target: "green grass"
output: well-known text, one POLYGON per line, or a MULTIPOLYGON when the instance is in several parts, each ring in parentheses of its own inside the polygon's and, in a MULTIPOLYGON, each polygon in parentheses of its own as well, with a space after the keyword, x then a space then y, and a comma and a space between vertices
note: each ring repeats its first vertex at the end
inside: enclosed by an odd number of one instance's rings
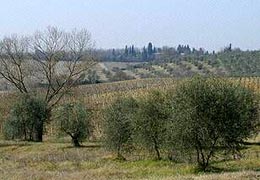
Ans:
POLYGON ((196 166, 185 163, 175 163, 167 160, 157 161, 146 158, 142 158, 128 157, 129 161, 121 161, 115 160, 115 156, 103 148, 99 142, 93 142, 85 143, 83 148, 73 148, 69 142, 65 140, 61 143, 53 140, 48 140, 43 143, 20 142, 10 141, 0 141, 0 179, 59 179, 166 179, 257 179, 257 176, 260 176, 260 146, 254 145, 243 150, 243 158, 239 160, 233 160, 217 162, 212 164, 218 171, 218 173, 204 173, 196 171, 196 166))

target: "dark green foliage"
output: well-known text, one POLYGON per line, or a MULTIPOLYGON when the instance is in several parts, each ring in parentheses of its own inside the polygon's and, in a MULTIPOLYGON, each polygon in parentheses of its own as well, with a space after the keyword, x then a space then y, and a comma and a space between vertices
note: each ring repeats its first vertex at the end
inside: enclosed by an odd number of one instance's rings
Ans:
POLYGON ((150 41, 148 44, 147 51, 148 60, 150 61, 154 60, 154 52, 155 54, 153 45, 150 41))
POLYGON ((136 116, 137 118, 135 125, 135 136, 140 145, 143 146, 149 150, 156 153, 157 159, 161 159, 161 155, 160 151, 165 143, 166 137, 166 128, 168 121, 169 116, 170 114, 169 103, 167 95, 159 91, 154 91, 145 98, 140 101, 139 107, 140 107, 138 112, 136 116))
POLYGON ((123 98, 117 100, 110 106, 105 110, 104 115, 104 134, 105 144, 107 148, 111 150, 116 152, 118 156, 118 158, 122 158, 124 159, 122 155, 122 151, 127 150, 131 147, 132 143, 133 128, 133 122, 134 114, 137 109, 138 108, 137 103, 133 98, 123 98))
POLYGON ((129 52, 128 46, 126 44, 125 49, 125 54, 123 55, 128 56, 129 52))
POLYGON ((148 51, 147 49, 148 53, 148 56, 151 56, 153 53, 153 46, 151 42, 148 43, 148 49, 147 47, 148 51))
POLYGON ((212 157, 217 151, 221 147, 222 150, 233 151, 239 151, 242 141, 251 136, 255 131, 259 123, 258 114, 258 103, 253 92, 238 85, 232 84, 223 79, 211 78, 205 79, 207 78, 196 77, 183 84, 177 88, 175 96, 173 100, 173 107, 174 111, 172 120, 172 124, 168 133, 172 139, 172 149, 193 153, 197 158, 197 162, 200 168, 206 170, 212 157))
POLYGON ((72 138, 72 142, 75 147, 79 147, 81 142, 85 139, 90 136, 91 129, 90 122, 90 116, 86 109, 82 104, 78 103, 70 103, 62 105, 58 108, 57 115, 56 119, 57 125, 60 131, 68 135, 72 138))
POLYGON ((146 47, 143 47, 142 54, 142 59, 143 61, 147 61, 148 57, 148 53, 147 52, 146 47))
POLYGON ((42 141, 42 138, 44 126, 45 121, 47 117, 46 104, 43 100, 36 97, 34 97, 30 95, 24 95, 20 97, 20 98, 14 105, 11 110, 10 114, 4 125, 4 134, 7 139, 20 139, 34 141, 42 141))
POLYGON ((20 121, 22 120, 13 115, 10 115, 7 120, 4 122, 3 127, 3 131, 5 139, 27 139, 27 131, 26 131, 24 126, 25 124, 20 121))

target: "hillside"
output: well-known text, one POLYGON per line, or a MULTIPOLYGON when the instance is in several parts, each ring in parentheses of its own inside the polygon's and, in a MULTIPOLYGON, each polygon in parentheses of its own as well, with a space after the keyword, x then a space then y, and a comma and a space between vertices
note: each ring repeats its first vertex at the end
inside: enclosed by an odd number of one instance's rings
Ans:
POLYGON ((215 75, 216 76, 260 76, 260 51, 243 51, 237 49, 230 51, 224 51, 216 53, 206 53, 198 54, 194 53, 180 54, 177 53, 173 54, 167 54, 167 52, 162 51, 162 53, 152 60, 148 61, 135 62, 135 59, 128 58, 126 62, 123 60, 119 61, 115 61, 111 60, 99 63, 96 72, 99 77, 101 82, 116 81, 132 79, 173 77, 177 78, 182 77, 189 77, 198 74, 205 76, 215 75))

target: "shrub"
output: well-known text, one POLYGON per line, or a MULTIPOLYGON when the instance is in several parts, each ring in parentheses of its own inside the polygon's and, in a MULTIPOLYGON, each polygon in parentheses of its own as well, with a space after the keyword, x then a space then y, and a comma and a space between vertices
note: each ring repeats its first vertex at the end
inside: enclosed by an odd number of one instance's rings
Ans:
POLYGON ((81 145, 80 143, 85 139, 90 136, 91 129, 90 122, 90 114, 88 113, 83 105, 79 103, 69 103, 63 105, 59 107, 57 112, 56 121, 58 127, 61 133, 64 133, 68 135, 72 138, 72 142, 75 147, 80 147, 81 145))
POLYGON ((93 84, 100 83, 100 78, 96 71, 97 70, 89 70, 88 72, 87 81, 89 84, 93 84))
MULTIPOLYGON (((25 124, 20 121, 22 120, 13 115, 10 115, 6 121, 4 121, 3 127, 3 131, 5 139, 22 139, 26 140, 27 138, 27 132, 26 127, 24 127, 25 124)), ((10 112, 13 114, 15 113, 10 112)))
POLYGON ((27 94, 20 97, 18 101, 14 104, 12 108, 9 116, 7 120, 5 121, 4 126, 4 134, 7 139, 20 139, 34 141, 42 141, 42 138, 44 126, 45 121, 47 117, 46 104, 42 99, 27 94))
POLYGON ((249 137, 254 133, 259 122, 258 115, 258 104, 255 96, 253 92, 241 86, 233 84, 222 79, 212 78, 205 78, 197 77, 184 83, 177 88, 175 97, 173 99, 173 116, 171 125, 168 132, 172 140, 173 149, 185 152, 189 151, 195 154, 199 167, 205 171, 209 165, 210 160, 220 147, 224 150, 231 151, 239 151, 242 144, 243 140, 249 137))
POLYGON ((104 132, 105 146, 109 149, 116 152, 119 159, 125 159, 122 155, 122 151, 127 150, 129 150, 132 143, 133 128, 133 123, 134 113, 138 107, 136 101, 132 98, 119 98, 110 106, 104 111, 104 132))
POLYGON ((143 146, 149 150, 150 150, 156 153, 157 159, 161 159, 161 155, 160 151, 165 143, 166 139, 166 127, 168 122, 170 110, 169 107, 168 98, 166 94, 162 92, 158 91, 154 91, 145 98, 140 101, 139 108, 140 106, 137 116, 135 133, 137 141, 143 146))
POLYGON ((119 71, 115 71, 115 75, 109 79, 111 80, 109 81, 119 81, 130 80, 135 79, 135 78, 129 75, 123 71, 121 70, 117 70, 119 71))

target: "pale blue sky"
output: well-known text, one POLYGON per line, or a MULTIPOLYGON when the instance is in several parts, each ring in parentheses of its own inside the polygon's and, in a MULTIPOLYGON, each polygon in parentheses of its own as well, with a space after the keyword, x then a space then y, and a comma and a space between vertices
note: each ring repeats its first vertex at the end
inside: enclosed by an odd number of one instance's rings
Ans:
POLYGON ((189 44, 193 47, 204 47, 210 50, 216 49, 217 50, 231 42, 235 46, 244 49, 260 49, 260 0, 0 0, 0 36, 9 35, 13 33, 24 34, 29 34, 37 30, 42 29, 50 25, 54 25, 67 30, 74 28, 87 28, 92 34, 93 38, 96 42, 96 47, 111 48, 124 47, 125 44, 134 44, 140 47, 151 41, 157 46, 167 45, 176 47, 179 43, 184 44, 189 44))

